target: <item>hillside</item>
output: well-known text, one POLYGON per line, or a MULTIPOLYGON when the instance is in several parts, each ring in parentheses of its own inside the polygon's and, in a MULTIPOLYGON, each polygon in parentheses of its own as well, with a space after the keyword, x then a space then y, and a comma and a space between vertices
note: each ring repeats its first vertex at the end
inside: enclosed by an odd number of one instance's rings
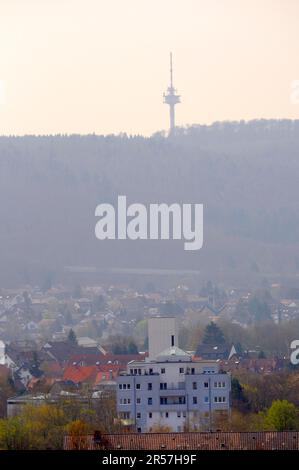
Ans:
POLYGON ((102 268, 141 268, 192 269, 220 277, 229 272, 294 275, 299 272, 299 120, 262 121, 216 123, 211 126, 195 126, 177 130, 177 134, 170 139, 159 133, 150 138, 121 136, 72 135, 9 137, 0 137, 0 283, 39 282, 41 277, 63 271, 65 266, 94 266, 102 268), (95 207, 102 202, 114 202, 119 194, 127 195, 128 203, 173 202, 196 202, 204 204, 204 246, 199 252, 184 252, 181 241, 110 241, 100 242, 94 237, 95 207))

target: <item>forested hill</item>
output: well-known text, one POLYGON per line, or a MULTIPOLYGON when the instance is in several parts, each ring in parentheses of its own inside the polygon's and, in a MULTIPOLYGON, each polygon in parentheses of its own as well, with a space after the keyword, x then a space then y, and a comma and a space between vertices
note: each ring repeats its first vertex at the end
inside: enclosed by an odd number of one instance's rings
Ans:
POLYGON ((93 135, 0 137, 0 282, 24 282, 36 277, 36 273, 56 272, 67 266, 96 266, 100 267, 196 269, 212 273, 232 271, 271 273, 299 273, 299 120, 258 120, 247 122, 225 122, 207 126, 194 126, 184 129, 178 129, 176 135, 170 138, 158 133, 149 138, 122 135, 101 136, 93 135), (181 241, 109 241, 101 242, 94 237, 95 207, 102 202, 115 202, 118 195, 127 195, 128 203, 173 202, 195 202, 204 204, 204 247, 198 252, 185 252, 181 241))

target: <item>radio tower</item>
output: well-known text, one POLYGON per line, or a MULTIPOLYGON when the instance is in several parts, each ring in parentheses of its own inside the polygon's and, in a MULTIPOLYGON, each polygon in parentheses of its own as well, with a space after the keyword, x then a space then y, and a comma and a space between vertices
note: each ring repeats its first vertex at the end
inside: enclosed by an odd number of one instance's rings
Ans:
POLYGON ((170 115, 170 127, 169 132, 170 134, 174 131, 175 127, 175 105, 180 102, 180 96, 176 94, 177 90, 174 88, 173 83, 173 78, 172 57, 172 53, 170 53, 170 85, 167 89, 167 92, 163 94, 164 102, 165 103, 169 105, 170 115))

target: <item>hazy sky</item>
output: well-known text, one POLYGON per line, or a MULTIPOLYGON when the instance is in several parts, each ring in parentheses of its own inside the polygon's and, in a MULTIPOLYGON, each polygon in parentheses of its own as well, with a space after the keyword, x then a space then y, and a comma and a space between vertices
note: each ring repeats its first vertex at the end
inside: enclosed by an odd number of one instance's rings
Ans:
POLYGON ((299 0, 0 0, 0 134, 57 133, 116 133, 123 132, 148 134, 168 127, 168 107, 162 103, 162 95, 169 83, 169 51, 173 51, 175 71, 174 78, 175 85, 182 96, 182 103, 176 107, 177 124, 210 123, 216 120, 232 120, 259 118, 299 118, 299 104, 292 103, 290 98, 292 81, 299 80, 299 0))

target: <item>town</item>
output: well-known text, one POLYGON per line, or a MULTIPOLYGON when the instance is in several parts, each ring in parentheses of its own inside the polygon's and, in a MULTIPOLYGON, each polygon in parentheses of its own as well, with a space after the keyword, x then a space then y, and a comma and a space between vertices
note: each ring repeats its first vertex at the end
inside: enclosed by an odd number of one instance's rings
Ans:
POLYGON ((60 429, 54 432, 55 439, 49 435, 49 447, 61 447, 66 428, 71 433, 100 431, 104 433, 142 433, 212 431, 254 431, 271 429, 284 430, 271 423, 272 408, 278 407, 278 414, 293 408, 293 418, 286 425, 286 429, 298 429, 297 413, 299 390, 299 372, 290 360, 290 345, 299 327, 299 293, 296 289, 274 283, 249 292, 241 288, 225 288, 207 280, 196 290, 184 283, 158 290, 151 282, 138 291, 128 284, 75 285, 71 288, 60 285, 42 291, 39 287, 23 289, 2 289, 0 301, 0 408, 1 415, 0 436, 2 444, 20 448, 25 445, 18 433, 11 435, 11 422, 18 420, 41 420, 39 413, 49 414, 49 421, 54 410, 62 414, 60 429))

